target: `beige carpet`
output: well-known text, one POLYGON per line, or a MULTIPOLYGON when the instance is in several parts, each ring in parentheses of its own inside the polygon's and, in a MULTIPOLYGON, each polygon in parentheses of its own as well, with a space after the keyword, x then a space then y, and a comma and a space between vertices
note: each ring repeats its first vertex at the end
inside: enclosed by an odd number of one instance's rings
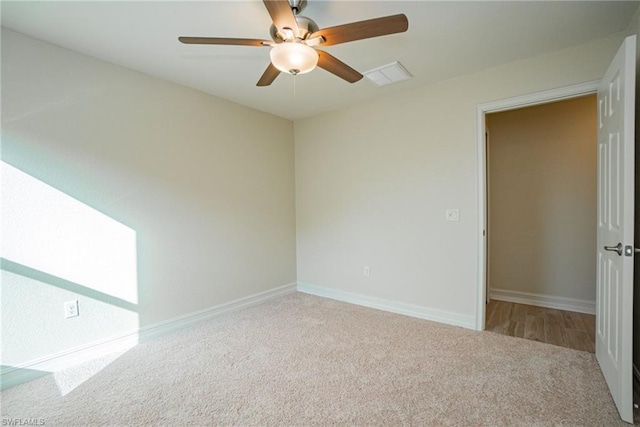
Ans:
POLYGON ((71 375, 81 376, 84 370, 94 375, 74 388, 64 384, 64 375, 50 375, 1 393, 3 418, 42 418, 46 426, 73 425, 463 425, 557 425, 604 426, 623 425, 592 354, 486 332, 481 333, 297 293, 245 310, 220 317, 197 326, 138 346, 116 358, 100 370, 89 364, 71 375))

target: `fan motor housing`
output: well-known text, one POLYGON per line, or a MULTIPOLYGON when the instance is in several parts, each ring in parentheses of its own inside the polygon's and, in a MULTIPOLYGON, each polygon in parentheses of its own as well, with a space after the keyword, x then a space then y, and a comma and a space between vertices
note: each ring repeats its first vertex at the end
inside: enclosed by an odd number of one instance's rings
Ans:
MULTIPOLYGON (((314 33, 318 31, 319 29, 318 25, 311 19, 307 17, 300 15, 296 15, 295 18, 298 25, 298 32, 293 34, 294 39, 304 40, 314 33)), ((272 39, 277 43, 281 43, 287 40, 287 36, 280 31, 272 24, 270 28, 270 34, 272 39)))

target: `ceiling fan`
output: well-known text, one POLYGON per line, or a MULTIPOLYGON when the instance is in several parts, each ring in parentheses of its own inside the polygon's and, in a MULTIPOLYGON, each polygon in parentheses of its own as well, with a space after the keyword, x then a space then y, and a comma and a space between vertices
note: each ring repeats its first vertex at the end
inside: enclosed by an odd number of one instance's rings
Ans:
POLYGON ((329 46, 364 39, 403 32, 408 29, 408 21, 405 15, 401 14, 366 20, 322 29, 312 20, 299 14, 306 4, 306 0, 262 0, 273 22, 270 31, 272 41, 267 40, 236 38, 179 37, 179 41, 186 44, 204 44, 271 47, 270 56, 271 62, 259 80, 257 86, 269 86, 281 72, 297 75, 309 72, 318 66, 351 83, 359 81, 363 75, 330 54, 314 47, 321 46, 329 46))

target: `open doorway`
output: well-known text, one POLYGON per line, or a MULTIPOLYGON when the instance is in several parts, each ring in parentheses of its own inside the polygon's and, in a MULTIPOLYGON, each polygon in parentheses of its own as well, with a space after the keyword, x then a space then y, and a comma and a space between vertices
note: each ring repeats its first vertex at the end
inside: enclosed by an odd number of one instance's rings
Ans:
MULTIPOLYGON (((581 214, 581 210, 571 212, 571 206, 581 203, 575 201, 565 182, 576 176, 586 177, 584 170, 576 170, 575 166, 582 164, 578 162, 579 156, 572 155, 569 151, 569 160, 568 167, 555 159, 543 161, 542 176, 533 182, 533 187, 539 186, 546 181, 550 181, 552 185, 550 193, 555 194, 555 199, 569 201, 569 205, 551 212, 556 219, 556 223, 562 224, 562 217, 569 221, 570 227, 562 227, 554 232, 547 230, 541 234, 542 238, 542 243, 546 242, 549 249, 536 256, 532 255, 531 251, 534 246, 545 248, 544 244, 535 241, 526 235, 527 230, 524 235, 510 234, 506 236, 511 248, 509 253, 519 255, 521 260, 512 262, 507 261, 507 270, 528 273, 525 280, 516 280, 516 286, 494 287, 493 291, 489 288, 493 282, 498 283, 490 280, 490 273, 487 261, 492 249, 488 247, 489 213, 489 171, 491 150, 488 155, 484 137, 495 138, 500 138, 500 129, 496 129, 496 135, 491 130, 491 123, 484 125, 499 115, 492 116, 493 113, 505 113, 504 117, 523 113, 530 116, 544 116, 544 109, 551 110, 546 113, 552 117, 560 116, 560 112, 564 109, 562 102, 555 104, 556 101, 581 102, 589 103, 592 99, 591 109, 595 109, 595 97, 586 98, 587 95, 593 95, 597 86, 597 82, 592 82, 538 93, 484 104, 478 106, 478 135, 480 186, 480 228, 481 234, 479 239, 480 249, 479 263, 481 267, 479 271, 478 315, 476 325, 479 330, 485 330, 485 314, 487 310, 486 302, 493 296, 494 300, 498 299, 502 300, 515 298, 516 302, 525 303, 534 314, 532 318, 537 321, 530 321, 531 327, 535 329, 535 333, 531 332, 531 338, 540 340, 541 330, 544 335, 544 323, 535 318, 543 312, 541 306, 548 307, 552 310, 565 309, 574 313, 566 323, 591 323, 588 319, 584 322, 581 317, 584 313, 593 314, 595 295, 591 297, 587 294, 571 293, 571 283, 575 284, 576 278, 567 280, 567 274, 576 269, 575 257, 582 251, 575 248, 584 249, 587 245, 578 243, 579 239, 569 238, 550 246, 547 244, 555 237, 566 235, 568 231, 575 228, 575 223, 588 222, 587 216, 581 214), (528 289, 521 286, 531 282, 534 278, 542 283, 542 287, 528 289), (526 260, 535 267, 539 267, 538 274, 533 274, 521 264, 526 260), (556 269, 550 272, 539 268, 541 262, 545 260, 545 255, 550 265, 556 269), (574 172, 567 178, 559 177, 557 171, 565 171, 574 172), (559 287, 549 286, 553 281, 562 283, 559 287), (528 110, 527 107, 540 106, 540 110, 528 110), (564 270, 558 269, 557 265, 564 266, 564 270), (540 281, 540 274, 544 280, 540 281), (489 117, 486 123, 485 116, 489 117)), ((529 128, 524 137, 518 137, 517 140, 535 139, 536 135, 542 142, 536 144, 540 148, 557 137, 545 135, 550 125, 541 122, 535 123, 534 119, 534 128, 529 128)), ((534 208, 529 207, 524 214, 512 213, 510 221, 517 223, 525 222, 526 215, 534 214, 544 217, 544 210, 534 204, 534 208)), ((525 161, 518 166, 516 161, 516 182, 526 174, 527 170, 535 160, 540 163, 540 155, 533 159, 525 157, 525 161)), ((515 193, 521 195, 527 203, 533 198, 531 188, 527 191, 526 187, 516 185, 515 193)), ((569 117, 564 128, 572 129, 578 125, 577 120, 569 117)), ((567 157, 567 147, 555 147, 557 151, 557 157, 567 157)), ((595 151, 592 151, 591 173, 595 175, 595 151)), ((511 207, 521 208, 523 203, 516 200, 511 201, 511 207)), ((592 140, 591 150, 595 150, 595 130, 592 126, 592 140)), ((559 321, 563 317, 557 317, 559 313, 552 311, 551 319, 559 321)), ((516 325, 510 325, 515 329, 520 328, 519 333, 526 324, 518 325, 516 320, 516 325)), ((582 211, 591 210, 591 215, 595 215, 595 208, 588 209, 583 206, 582 211)), ((591 327, 580 327, 587 333, 591 335, 591 327)), ((501 121, 497 117, 492 125, 499 126, 501 121)), ((593 265, 592 254, 587 261, 588 265, 593 265)), ((595 189, 595 177, 590 185, 595 189)), ((505 317, 505 310, 502 306, 501 315, 505 317)), ((509 308, 507 310, 517 311, 521 308, 509 308)), ((576 281, 590 281, 582 277, 576 281)), ((500 277, 501 271, 492 272, 500 277)), ((596 198, 594 189, 591 200, 596 198)), ((593 277, 593 273, 584 273, 593 277)), ((559 334, 555 334, 556 343, 559 334)), ((589 229, 585 234, 593 232, 589 229)), ((503 278, 510 275, 502 274, 503 278)), ((589 123, 596 123, 595 119, 589 123)), ((562 331, 559 336, 563 338, 562 331)), ((591 278, 593 292, 593 282, 591 278)))
POLYGON ((597 159, 596 148, 597 131, 596 127, 597 103, 595 95, 582 95, 566 99, 519 108, 503 109, 485 116, 486 148, 486 252, 485 279, 487 283, 486 330, 591 352, 595 349, 596 268, 594 258, 596 247, 597 159))

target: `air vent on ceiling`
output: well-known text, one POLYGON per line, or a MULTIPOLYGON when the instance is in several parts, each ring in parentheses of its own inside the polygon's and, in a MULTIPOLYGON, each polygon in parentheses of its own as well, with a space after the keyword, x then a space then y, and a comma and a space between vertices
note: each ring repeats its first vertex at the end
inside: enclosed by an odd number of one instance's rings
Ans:
POLYGON ((412 78, 412 75, 397 61, 390 64, 370 70, 363 74, 377 86, 381 86, 412 78))

